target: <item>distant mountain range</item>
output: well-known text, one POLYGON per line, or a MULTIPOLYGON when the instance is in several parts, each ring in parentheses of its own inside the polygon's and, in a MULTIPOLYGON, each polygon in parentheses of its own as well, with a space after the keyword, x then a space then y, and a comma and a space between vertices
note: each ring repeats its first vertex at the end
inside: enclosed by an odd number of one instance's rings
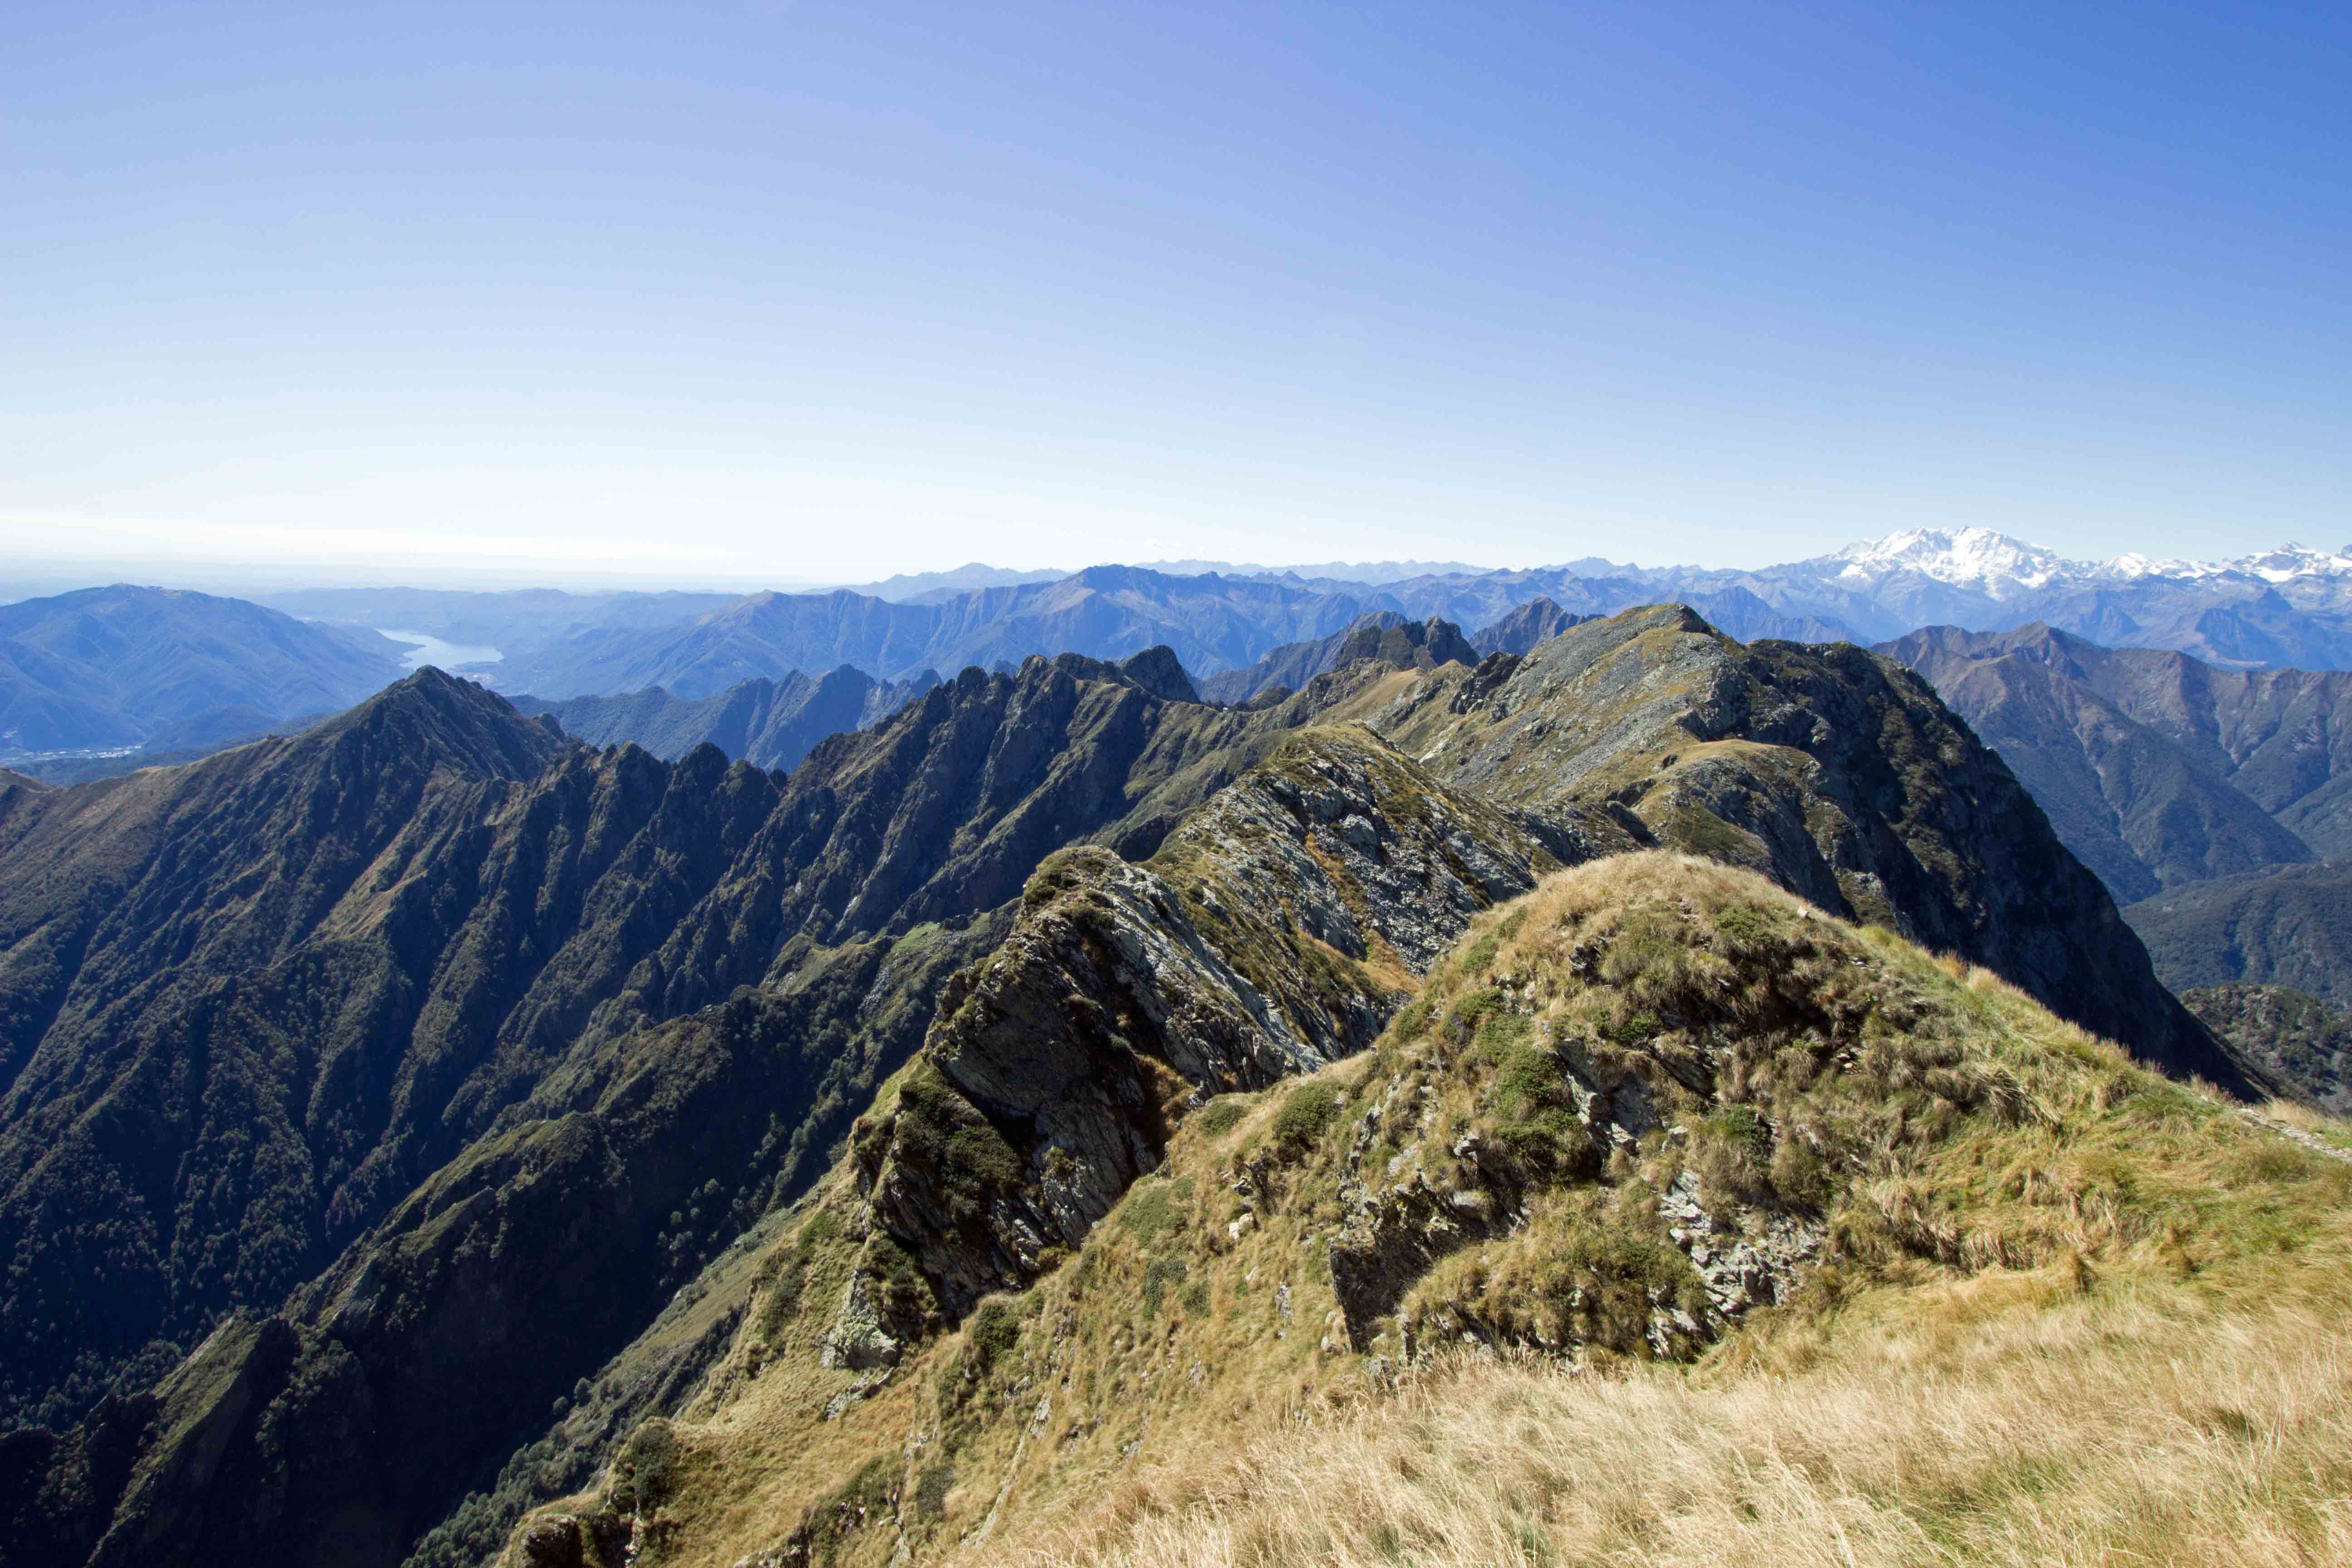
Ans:
POLYGON ((134 747, 158 741, 170 749, 199 749, 268 728, 292 716, 342 710, 404 672, 399 646, 370 631, 310 623, 247 601, 187 592, 117 584, 0 605, 0 755, 134 747))
MULTIPOLYGON (((2178 991, 2239 985, 2286 987, 2340 1005, 2352 1004, 2352 671, 2222 669, 2174 651, 2106 648, 2042 625, 1995 635, 1930 626, 1879 649, 1918 670, 2028 786, 2069 848, 2108 884, 2167 983, 2178 991)), ((2232 1027, 2242 1030, 2304 1015, 2286 996, 2232 1011, 2232 1027)))
MULTIPOLYGON (((979 565, 889 579, 868 593, 471 593, 393 588, 334 589, 270 595, 267 605, 123 587, 26 601, 0 612, 0 755, 137 748, 181 756, 334 710, 426 658, 545 705, 659 691, 661 702, 567 710, 580 734, 732 733, 716 710, 684 717, 654 707, 709 703, 753 682, 785 683, 849 668, 883 689, 1067 652, 1115 661, 1161 645, 1215 694, 1286 685, 1339 655, 1336 639, 1362 623, 1465 628, 1472 650, 1523 652, 1576 621, 1651 603, 1685 602, 1737 639, 1885 641, 1933 624, 1998 635, 2034 623, 2103 647, 2164 647, 2221 669, 2352 668, 2352 556, 2289 548, 2219 563, 2141 559, 2076 563, 1987 529, 1901 533, 1807 561, 1750 570, 1635 567, 1594 558, 1534 570, 1479 571, 1449 562, 1194 573, 1106 565, 1056 578, 979 565), (435 641, 405 653, 380 634, 435 641)), ((2086 825, 2078 838, 2118 891, 2138 898, 2172 879, 2290 858, 2258 817, 2183 783, 2214 818, 2212 863, 2173 862, 2137 879, 2086 825)), ((2059 816, 2075 808, 2052 780, 2043 783, 2059 816)), ((739 718, 772 699, 734 696, 739 718)))
POLYGON ((940 683, 931 670, 912 680, 884 684, 845 665, 814 679, 795 670, 778 682, 756 677, 701 700, 688 700, 659 689, 605 697, 589 696, 554 701, 521 695, 512 700, 517 710, 528 716, 551 715, 567 735, 600 746, 633 742, 665 761, 675 761, 702 744, 715 745, 730 758, 767 769, 790 769, 830 734, 866 729, 940 683))
POLYGON ((1883 646, 1880 649, 1921 672, 2027 782, 2073 849, 2126 901, 2188 882, 2352 853, 2352 671, 2224 670, 2171 650, 2107 648, 2047 626, 2034 626, 1999 635, 1930 626, 1883 646))
POLYGON ((2220 563, 2123 558, 2078 563, 1987 529, 1907 531, 1809 560, 1762 568, 1640 567, 1591 557, 1540 569, 1483 571, 1454 563, 1336 563, 1277 571, 1196 562, 1095 567, 1063 576, 974 565, 820 594, 444 594, 422 590, 341 590, 270 596, 273 606, 350 625, 410 630, 502 650, 502 661, 470 668, 502 689, 554 699, 660 688, 693 701, 744 680, 853 666, 885 682, 1066 651, 1114 659, 1165 643, 1197 677, 1247 668, 1280 646, 1332 636, 1368 613, 1485 628, 1539 597, 1572 617, 1605 615, 1648 603, 1684 602, 1739 639, 1882 642, 1929 624, 2001 632, 2038 621, 2105 646, 2172 647, 2222 668, 2352 668, 2352 555, 2286 548, 2220 563))
POLYGON ((1367 659, 1375 659, 1400 669, 1432 669, 1451 661, 1474 666, 1481 656, 1455 626, 1437 618, 1415 624, 1394 611, 1378 611, 1360 617, 1334 636, 1286 645, 1273 650, 1247 668, 1225 671, 1201 683, 1202 695, 1212 701, 1246 702, 1266 692, 1301 688, 1316 676, 1367 659))

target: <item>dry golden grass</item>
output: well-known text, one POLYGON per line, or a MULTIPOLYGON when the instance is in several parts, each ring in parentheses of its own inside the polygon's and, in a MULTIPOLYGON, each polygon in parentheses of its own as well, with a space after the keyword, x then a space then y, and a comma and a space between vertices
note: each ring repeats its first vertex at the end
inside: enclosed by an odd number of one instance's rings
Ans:
POLYGON ((1396 1394, 1313 1426, 1267 1421, 1246 1437, 1162 1459, 1088 1517, 1056 1519, 1018 1560, 1041 1564, 1227 1565, 1756 1564, 2310 1564, 2352 1563, 2352 1329, 2319 1302, 2289 1302, 2266 1314, 2215 1310, 2171 1287, 2072 1299, 2064 1281, 1990 1275, 1958 1287, 1958 1309, 1991 1307, 1990 1315, 1931 1336, 1888 1332, 1794 1375, 1755 1369, 1707 1377, 1654 1366, 1608 1378, 1538 1363, 1467 1363, 1431 1369, 1396 1394))

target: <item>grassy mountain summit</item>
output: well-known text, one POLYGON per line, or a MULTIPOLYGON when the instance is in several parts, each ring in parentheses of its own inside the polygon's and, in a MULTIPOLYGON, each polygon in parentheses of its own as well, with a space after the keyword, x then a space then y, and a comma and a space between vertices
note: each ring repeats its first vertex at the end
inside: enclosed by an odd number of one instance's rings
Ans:
POLYGON ((2169 1068, 2247 1092, 2251 1081, 2161 984, 2105 891, 2059 844, 2046 817, 2011 773, 1918 679, 1851 645, 1738 644, 1684 606, 1656 606, 1574 626, 1522 658, 1496 654, 1471 671, 1454 668, 1364 688, 1332 712, 1360 719, 1460 789, 1580 833, 1593 848, 1672 845, 1758 870, 1834 913, 1885 923, 1914 941, 1986 964, 2067 1016, 2169 1068))
MULTIPOLYGON (((2323 1559, 2343 1544, 2344 1406, 2272 1349, 2341 1352, 2330 1302, 2352 1281, 2352 1165, 2326 1146, 2341 1123, 2294 1135, 2148 1072, 1989 973, 1832 917, 1745 872, 1648 852, 1567 869, 1475 918, 1370 1049, 1267 1089, 1166 1094, 1164 1158, 1039 1274, 876 1356, 844 1353, 867 1321, 859 1289, 897 1243, 888 1184, 854 1154, 733 1279, 744 1304, 734 1342, 677 1417, 639 1426, 594 1489, 541 1512, 509 1548, 516 1563, 707 1563, 1058 1562, 1544 1561, 1597 1551, 1639 1562, 1762 1559, 1840 1527, 1863 1560, 2067 1558, 2190 1542, 2323 1559), (1878 1444, 1967 1413, 1981 1420, 1899 1462, 1878 1444), (1512 1438, 1499 1448, 1475 1430, 1483 1410, 1512 1438)), ((884 1090, 859 1137, 932 1114, 922 1060, 884 1090)), ((897 1289, 922 1296, 929 1275, 911 1258, 897 1289)))

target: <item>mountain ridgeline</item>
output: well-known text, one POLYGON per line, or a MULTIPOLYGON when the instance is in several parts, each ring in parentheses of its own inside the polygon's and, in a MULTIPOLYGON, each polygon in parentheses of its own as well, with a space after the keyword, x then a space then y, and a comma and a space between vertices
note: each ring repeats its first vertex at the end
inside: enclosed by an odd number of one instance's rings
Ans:
POLYGON ((130 747, 156 742, 168 749, 203 747, 264 730, 279 721, 346 708, 401 675, 400 647, 369 630, 310 624, 248 602, 190 592, 116 584, 0 606, 0 754, 130 747))
POLYGON ((1476 664, 1479 653, 1454 625, 1436 618, 1415 624, 1394 611, 1382 611, 1361 616, 1333 636, 1276 647, 1247 668, 1226 671, 1207 679, 1200 687, 1203 697, 1214 702, 1248 702, 1265 691, 1295 689, 1328 670, 1370 659, 1402 668, 1434 668, 1448 662, 1476 664))
MULTIPOLYGON (((1644 567, 1592 558, 1546 568, 1481 571, 1441 563, 1412 569, 1304 568, 1287 573, 1206 563, 1092 567, 1063 576, 967 570, 908 595, 907 584, 821 593, 746 595, 498 595, 352 590, 276 596, 279 606, 358 626, 413 626, 457 642, 498 644, 505 660, 480 669, 503 689, 554 699, 661 688, 691 702, 744 681, 853 666, 883 681, 1064 650, 1115 659, 1162 643, 1203 678, 1246 668, 1279 647, 1324 639, 1369 614, 1489 628, 1539 598, 1568 616, 1609 615, 1658 602, 1686 602, 1724 632, 1744 640, 1878 641, 1938 623, 1998 633, 2041 622, 2105 646, 2179 648, 2218 667, 2352 668, 2352 557, 2290 549, 2221 564, 2146 561, 2073 562, 1984 529, 1909 531, 1810 560, 1749 569, 1644 567)), ((1540 639, 1527 630, 1477 650, 1524 652, 1540 639)))
POLYGON ((1244 707, 1203 703, 1169 648, 1111 664, 1073 654, 961 674, 775 773, 701 743, 667 762, 634 744, 594 751, 478 687, 426 670, 305 734, 67 790, 0 785, 0 1523, 26 1563, 486 1562, 526 1508, 584 1483, 643 1423, 682 1409, 747 1331, 743 1295, 711 1289, 828 1169, 864 1193, 874 1224, 828 1314, 826 1364, 870 1374, 1079 1246, 1205 1095, 1264 1088, 1367 1047, 1475 917, 1555 870, 1642 849, 1677 849, 1758 872, 1832 915, 1866 920, 1991 971, 2159 1067, 2252 1093, 2263 1083, 2157 984, 2141 947, 2017 782, 1917 679, 1857 648, 1737 644, 1684 607, 1631 611, 1474 664, 1453 626, 1370 626, 1360 655, 1244 707), (894 1113, 860 1115, 895 1073, 894 1113))
POLYGON ((907 682, 883 683, 847 665, 814 679, 794 670, 779 680, 750 679, 713 696, 690 701, 659 689, 553 701, 521 694, 510 699, 519 713, 552 716, 566 734, 597 746, 631 742, 668 762, 707 743, 730 757, 770 770, 790 770, 819 742, 834 733, 867 729, 939 685, 937 672, 927 670, 907 682))

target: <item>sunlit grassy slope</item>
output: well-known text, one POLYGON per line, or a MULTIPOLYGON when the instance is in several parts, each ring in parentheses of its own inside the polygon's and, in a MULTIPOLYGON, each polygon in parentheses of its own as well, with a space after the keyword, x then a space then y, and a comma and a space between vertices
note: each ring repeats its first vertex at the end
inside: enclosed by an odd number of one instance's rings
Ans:
POLYGON ((854 1194, 830 1186, 780 1245, 737 1350, 702 1405, 650 1440, 658 1485, 609 1480, 600 1503, 635 1510, 643 1562, 1285 1563, 2345 1562, 2352 1552, 2352 1190, 2341 1123, 2263 1117, 2150 1074, 1989 974, 1822 914, 1748 874, 1655 853, 1581 866, 1483 917, 1372 1050, 1306 1080, 1194 1109, 1159 1173, 1138 1184, 1076 1255, 1021 1296, 996 1298, 885 1375, 821 1368, 815 1354, 859 1232, 854 1194), (1774 1305, 1720 1310, 1658 1204, 1694 1188, 1723 1234, 1802 1242, 1774 1305), (1376 1289, 1332 1263, 1402 1233, 1376 1289), (1614 1086, 1615 1121, 1601 1119, 1587 1086, 1614 1086))

